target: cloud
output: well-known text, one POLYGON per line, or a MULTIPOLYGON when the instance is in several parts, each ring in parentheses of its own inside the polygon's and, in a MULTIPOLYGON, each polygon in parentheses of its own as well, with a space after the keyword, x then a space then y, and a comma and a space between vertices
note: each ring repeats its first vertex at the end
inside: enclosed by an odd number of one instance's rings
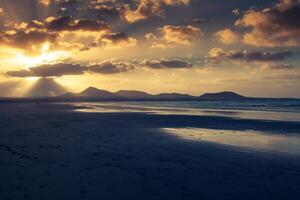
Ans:
POLYGON ((131 37, 124 33, 108 33, 99 38, 99 42, 102 47, 103 46, 114 48, 123 48, 127 47, 134 46, 136 45, 137 41, 135 38, 131 37))
POLYGON ((138 66, 139 67, 144 67, 154 69, 185 69, 194 67, 191 63, 183 60, 175 59, 168 59, 158 60, 152 59, 154 60, 145 60, 140 62, 132 63, 134 62, 114 61, 107 61, 99 63, 86 65, 75 63, 63 63, 65 62, 50 64, 46 64, 34 67, 28 69, 24 69, 13 71, 8 71, 4 74, 8 75, 6 76, 22 78, 29 77, 59 77, 69 75, 81 75, 85 73, 97 74, 101 74, 105 75, 123 73, 136 70, 138 66))
POLYGON ((243 50, 234 50, 226 51, 220 48, 214 48, 210 50, 208 57, 207 56, 208 61, 218 63, 218 62, 231 61, 253 62, 268 62, 283 61, 288 58, 292 56, 292 54, 290 51, 274 52, 257 51, 243 50))
POLYGON ((35 67, 33 67, 27 70, 11 71, 9 71, 6 73, 8 76, 15 77, 58 77, 66 75, 80 75, 84 73, 87 69, 87 68, 82 66, 78 64, 58 63, 54 64, 50 64, 42 65, 35 67))
POLYGON ((66 17, 58 17, 60 18, 51 17, 47 18, 45 23, 44 21, 44 23, 47 29, 47 30, 52 31, 98 31, 109 30, 108 25, 105 20, 87 19, 73 19, 73 18, 69 16, 64 16, 66 17))
POLYGON ((105 20, 97 19, 77 19, 67 16, 63 17, 49 17, 43 21, 35 20, 28 23, 22 22, 24 23, 15 24, 14 28, 10 29, 6 31, 0 32, 0 45, 19 49, 28 54, 35 54, 33 55, 41 54, 42 47, 47 43, 48 43, 51 50, 88 50, 95 47, 101 46, 101 47, 105 46, 121 48, 125 47, 134 46, 136 43, 136 39, 128 36, 124 33, 114 33, 111 28, 105 20), (101 42, 101 45, 90 45, 93 44, 97 44, 101 42))
POLYGON ((282 47, 295 47, 300 45, 300 21, 299 23, 300 15, 300 0, 280 0, 277 4, 270 8, 266 8, 262 10, 257 11, 252 9, 247 11, 242 17, 242 18, 236 21, 234 25, 247 28, 246 32, 243 36, 243 41, 244 43, 256 46, 264 46, 273 47, 277 46, 282 47))
POLYGON ((165 11, 163 7, 164 3, 166 5, 172 6, 181 5, 181 4, 186 5, 191 1, 189 0, 138 0, 137 3, 136 10, 131 9, 129 4, 124 5, 124 6, 121 10, 122 16, 125 20, 131 23, 138 21, 147 19, 155 16, 160 17, 164 17, 165 15, 165 11))
POLYGON ((185 61, 179 60, 145 60, 141 62, 140 65, 153 69, 181 69, 190 68, 194 66, 190 63, 185 61))
POLYGON ((226 29, 221 30, 214 34, 215 37, 217 41, 218 41, 225 44, 234 44, 239 42, 240 40, 240 36, 235 32, 230 29, 226 28, 226 29))
POLYGON ((233 8, 232 13, 237 16, 240 15, 240 11, 237 7, 236 9, 234 9, 233 8))
POLYGON ((161 6, 161 2, 160 1, 150 0, 140 0, 136 10, 131 10, 130 5, 128 4, 124 5, 121 12, 122 13, 122 17, 127 21, 131 23, 138 21, 147 19, 155 16, 162 17, 166 14, 161 6))
POLYGON ((94 0, 89 2, 89 11, 96 11, 100 16, 107 15, 114 16, 118 16, 124 20, 130 23, 134 23, 142 20, 146 20, 153 17, 165 17, 165 6, 170 6, 187 5, 191 0, 133 0, 129 1, 115 0, 114 1, 110 0, 94 0))
POLYGON ((91 1, 88 10, 92 12, 96 12, 98 16, 102 16, 100 17, 107 16, 111 16, 120 17, 121 13, 120 14, 120 10, 116 5, 110 4, 106 4, 112 2, 107 2, 91 1))
POLYGON ((12 47, 26 50, 28 53, 33 54, 40 53, 43 45, 47 42, 49 42, 55 44, 59 35, 56 33, 38 30, 27 30, 29 31, 21 30, 15 30, 13 31, 8 31, 0 34, 0 45, 12 47))
POLYGON ((185 45, 189 46, 191 45, 205 35, 203 33, 199 28, 190 25, 186 26, 180 26, 166 25, 166 26, 159 28, 158 29, 158 34, 150 33, 146 34, 145 38, 151 42, 152 42, 152 48, 167 48, 172 47, 175 45, 185 45))
POLYGON ((48 6, 51 2, 51 0, 38 0, 38 4, 39 3, 44 6, 48 6))
POLYGON ((202 18, 194 18, 190 19, 186 19, 185 22, 186 22, 193 25, 198 25, 202 24, 207 21, 206 19, 202 18))
POLYGON ((1 17, 5 16, 5 12, 4 12, 3 8, 0 7, 0 17, 1 17))
POLYGON ((109 62, 105 62, 98 64, 90 66, 89 67, 88 71, 94 73, 107 74, 114 74, 131 71, 135 69, 135 66, 131 64, 123 62, 115 62, 107 61, 109 62))
POLYGON ((161 0, 168 5, 178 5, 182 4, 186 5, 190 3, 191 0, 161 0))
POLYGON ((59 77, 69 75, 81 75, 87 72, 87 73, 110 74, 114 74, 126 72, 131 71, 135 69, 135 66, 132 65, 128 63, 122 62, 115 62, 107 61, 109 62, 98 63, 100 64, 87 65, 68 63, 63 63, 47 64, 34 67, 24 70, 10 71, 6 72, 6 75, 12 77, 17 77, 21 78, 30 77, 59 77))
POLYGON ((261 66, 261 69, 272 70, 281 70, 292 69, 295 67, 292 65, 283 63, 269 62, 271 63, 266 63, 261 66))

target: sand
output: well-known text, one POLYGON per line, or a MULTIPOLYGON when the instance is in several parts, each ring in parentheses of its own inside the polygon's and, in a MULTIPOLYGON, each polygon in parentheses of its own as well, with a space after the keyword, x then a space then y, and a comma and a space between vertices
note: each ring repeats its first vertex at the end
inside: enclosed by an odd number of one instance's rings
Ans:
POLYGON ((217 116, 173 115, 164 115, 155 113, 137 112, 115 112, 111 113, 81 112, 75 112, 73 105, 42 104, 28 103, 0 103, 0 200, 19 200, 23 199, 46 200, 62 200, 131 199, 153 200, 158 199, 223 199, 298 199, 300 194, 300 155, 284 154, 194 140, 187 140, 163 130, 167 128, 184 128, 188 127, 232 131, 244 131, 248 130, 268 132, 270 134, 300 134, 300 123, 296 122, 244 119, 217 116))

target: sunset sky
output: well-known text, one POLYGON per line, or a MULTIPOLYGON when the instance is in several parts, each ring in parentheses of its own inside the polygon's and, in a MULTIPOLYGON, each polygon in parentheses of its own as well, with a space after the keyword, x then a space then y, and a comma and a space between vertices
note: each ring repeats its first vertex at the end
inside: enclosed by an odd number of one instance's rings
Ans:
POLYGON ((249 96, 268 97, 300 97, 300 0, 0 0, 0 96, 26 96, 28 91, 42 78, 56 82, 67 91, 78 92, 90 86, 112 91, 124 89, 141 90, 154 94, 164 92, 177 92, 198 95, 206 92, 233 91, 249 96))

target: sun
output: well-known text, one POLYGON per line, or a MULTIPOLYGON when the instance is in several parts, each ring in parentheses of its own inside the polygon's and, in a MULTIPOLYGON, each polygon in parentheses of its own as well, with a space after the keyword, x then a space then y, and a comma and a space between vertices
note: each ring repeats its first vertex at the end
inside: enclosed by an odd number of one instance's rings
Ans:
POLYGON ((44 43, 41 49, 41 54, 37 56, 27 56, 23 54, 19 54, 16 56, 16 60, 18 63, 18 64, 22 65, 27 68, 28 68, 40 65, 51 63, 68 58, 70 53, 66 51, 54 51, 50 50, 50 45, 47 41, 47 43, 44 43))

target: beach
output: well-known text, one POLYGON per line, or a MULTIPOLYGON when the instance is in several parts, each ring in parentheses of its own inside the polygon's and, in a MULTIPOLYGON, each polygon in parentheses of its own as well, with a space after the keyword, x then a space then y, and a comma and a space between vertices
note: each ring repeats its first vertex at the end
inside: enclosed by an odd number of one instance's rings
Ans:
POLYGON ((300 132, 300 122, 296 120, 290 121, 251 118, 209 113, 199 115, 174 109, 172 113, 163 109, 152 111, 148 108, 138 109, 104 106, 101 111, 93 109, 87 104, 61 103, 7 102, 0 105, 0 199, 8 200, 32 199, 37 200, 70 199, 74 200, 91 199, 144 199, 148 200, 173 199, 269 199, 298 199, 300 188, 300 161, 299 144, 293 144, 295 150, 282 151, 280 145, 268 149, 268 142, 263 142, 259 149, 255 146, 255 141, 246 146, 233 143, 225 143, 211 139, 201 138, 198 134, 189 130, 198 130, 204 133, 211 131, 226 134, 232 134, 237 133, 237 138, 244 133, 255 132, 279 138, 294 136, 296 141, 300 132), (179 130, 188 131, 183 133, 179 130))

